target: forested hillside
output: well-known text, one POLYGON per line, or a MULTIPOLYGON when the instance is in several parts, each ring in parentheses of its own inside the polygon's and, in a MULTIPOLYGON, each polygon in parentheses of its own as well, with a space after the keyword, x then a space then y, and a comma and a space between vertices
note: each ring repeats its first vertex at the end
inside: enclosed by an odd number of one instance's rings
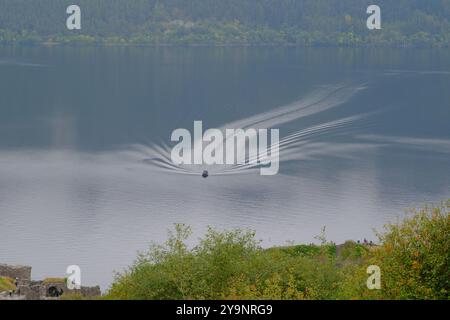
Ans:
POLYGON ((0 0, 0 42, 7 42, 109 43, 190 44, 278 44, 313 45, 332 45, 351 46, 355 45, 430 46, 450 46, 450 0, 75 0, 0 0), (82 13, 82 29, 70 31, 66 29, 66 8, 72 4, 80 5, 82 13), (368 30, 366 26, 366 9, 371 4, 380 5, 382 12, 382 30, 368 30))

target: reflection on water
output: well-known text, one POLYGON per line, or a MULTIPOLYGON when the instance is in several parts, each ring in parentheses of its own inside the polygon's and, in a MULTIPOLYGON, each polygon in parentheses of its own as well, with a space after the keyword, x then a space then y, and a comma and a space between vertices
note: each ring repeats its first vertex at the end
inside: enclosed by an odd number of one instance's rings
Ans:
POLYGON ((288 240, 311 243, 324 225, 329 239, 338 242, 348 239, 374 238, 372 230, 401 215, 403 208, 448 198, 450 187, 450 91, 450 67, 439 58, 448 54, 420 51, 415 55, 384 51, 385 62, 377 55, 363 55, 331 49, 315 51, 260 49, 178 49, 75 49, 73 53, 62 49, 0 49, 0 214, 0 262, 33 265, 33 277, 62 276, 68 264, 81 265, 84 284, 100 284, 104 290, 112 280, 113 270, 120 270, 133 261, 137 250, 145 250, 151 241, 162 242, 173 222, 193 225, 196 236, 202 235, 208 225, 224 228, 254 228, 265 246, 285 244, 288 240), (177 128, 192 128, 193 120, 202 120, 206 128, 280 128, 280 173, 275 176, 262 176, 251 164, 214 167, 208 180, 200 177, 203 168, 173 165, 170 160, 170 133, 177 128))

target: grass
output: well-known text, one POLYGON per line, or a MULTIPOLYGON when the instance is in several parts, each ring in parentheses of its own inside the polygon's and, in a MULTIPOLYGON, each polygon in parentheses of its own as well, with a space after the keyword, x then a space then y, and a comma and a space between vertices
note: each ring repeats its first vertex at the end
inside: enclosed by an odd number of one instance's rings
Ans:
POLYGON ((8 291, 17 289, 14 283, 14 279, 6 277, 0 277, 0 292, 8 291))
POLYGON ((52 284, 50 283, 62 284, 66 283, 66 279, 64 278, 48 277, 50 278, 45 278, 42 283, 45 284, 52 284))

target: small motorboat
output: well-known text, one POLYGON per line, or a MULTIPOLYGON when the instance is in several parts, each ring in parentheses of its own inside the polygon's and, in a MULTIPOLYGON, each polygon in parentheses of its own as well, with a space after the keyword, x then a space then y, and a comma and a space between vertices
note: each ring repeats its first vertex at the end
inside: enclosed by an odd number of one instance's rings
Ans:
POLYGON ((203 179, 204 178, 206 178, 210 175, 209 174, 207 170, 204 170, 202 174, 203 179))

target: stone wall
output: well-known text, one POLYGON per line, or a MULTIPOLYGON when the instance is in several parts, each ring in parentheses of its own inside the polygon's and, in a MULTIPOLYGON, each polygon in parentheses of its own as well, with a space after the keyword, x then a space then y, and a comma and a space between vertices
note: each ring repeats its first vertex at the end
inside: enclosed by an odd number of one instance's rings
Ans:
POLYGON ((26 300, 39 300, 40 298, 40 294, 41 282, 39 281, 29 281, 28 283, 24 283, 18 286, 17 291, 16 293, 21 296, 24 296, 26 300))
MULTIPOLYGON (((60 297, 59 294, 66 295, 70 295, 79 294, 85 297, 97 297, 101 296, 101 291, 99 286, 93 287, 81 287, 80 289, 76 289, 70 290, 67 286, 65 282, 44 282, 46 283, 41 282, 39 286, 39 299, 58 298, 60 297), (57 292, 60 293, 56 296, 52 295, 52 293, 57 292)), ((35 299, 34 295, 33 297, 26 299, 35 299)))
POLYGON ((16 288, 15 292, 8 292, 0 293, 0 300, 21 300, 19 299, 32 300, 59 299, 61 295, 80 294, 86 297, 97 297, 101 296, 101 291, 99 286, 91 287, 81 287, 81 289, 75 290, 69 290, 64 281, 35 281, 31 280, 31 267, 27 266, 15 266, 0 264, 0 276, 14 279, 18 278, 17 288, 16 288), (59 294, 51 294, 56 292, 59 294))
POLYGON ((101 296, 101 291, 100 286, 96 286, 92 287, 81 287, 81 294, 86 297, 97 297, 101 296))

